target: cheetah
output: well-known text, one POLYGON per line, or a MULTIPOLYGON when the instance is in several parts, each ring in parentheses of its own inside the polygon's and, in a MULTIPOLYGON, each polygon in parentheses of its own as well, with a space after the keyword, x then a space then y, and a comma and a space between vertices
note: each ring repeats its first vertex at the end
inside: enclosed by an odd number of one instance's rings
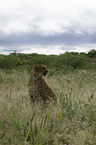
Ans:
POLYGON ((48 86, 43 78, 43 76, 46 76, 47 75, 49 71, 46 66, 42 64, 37 64, 39 65, 34 66, 33 72, 29 81, 29 96, 30 96, 32 101, 35 102, 35 101, 40 102, 41 102, 41 101, 45 103, 51 101, 51 102, 55 102, 57 101, 57 97, 56 96, 49 86, 48 86))

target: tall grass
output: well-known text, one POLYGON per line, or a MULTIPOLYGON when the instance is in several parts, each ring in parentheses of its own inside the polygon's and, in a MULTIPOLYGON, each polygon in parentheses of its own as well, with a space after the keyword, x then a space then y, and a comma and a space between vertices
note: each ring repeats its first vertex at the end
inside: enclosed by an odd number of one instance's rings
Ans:
POLYGON ((96 75, 95 71, 79 70, 65 74, 62 71, 58 73, 54 73, 45 78, 46 81, 56 94, 58 98, 58 103, 54 105, 50 103, 47 107, 41 104, 36 104, 32 103, 29 97, 28 92, 28 81, 30 76, 27 71, 17 71, 13 70, 10 72, 5 72, 0 69, 0 144, 3 145, 31 145, 31 144, 38 145, 44 145, 48 144, 49 145, 53 144, 58 145, 89 145, 96 144, 96 87, 96 75))

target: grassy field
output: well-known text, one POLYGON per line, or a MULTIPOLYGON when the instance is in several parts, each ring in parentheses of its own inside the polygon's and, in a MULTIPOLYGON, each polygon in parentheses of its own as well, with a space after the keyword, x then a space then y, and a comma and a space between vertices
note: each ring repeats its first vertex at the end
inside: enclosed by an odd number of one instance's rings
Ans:
POLYGON ((23 71, 18 71, 14 70, 5 72, 1 68, 0 73, 0 144, 3 145, 32 145, 30 144, 39 145, 78 145, 96 145, 96 71, 92 70, 77 70, 64 74, 62 71, 58 73, 52 73, 45 79, 47 83, 54 91, 58 98, 58 103, 54 105, 50 103, 48 107, 40 104, 35 104, 31 103, 28 94, 28 83, 30 75, 27 70, 23 71))

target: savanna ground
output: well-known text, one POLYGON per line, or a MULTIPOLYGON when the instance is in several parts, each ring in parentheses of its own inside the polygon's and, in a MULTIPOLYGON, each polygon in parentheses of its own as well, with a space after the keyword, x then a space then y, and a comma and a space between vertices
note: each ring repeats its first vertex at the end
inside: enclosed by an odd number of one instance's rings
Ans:
POLYGON ((36 104, 32 103, 28 94, 28 83, 30 76, 29 69, 21 70, 23 69, 15 70, 16 69, 6 70, 0 69, 0 145, 32 145, 30 144, 39 145, 95 145, 96 143, 96 69, 84 69, 84 66, 81 70, 77 68, 68 72, 64 73, 64 69, 57 71, 59 68, 51 70, 49 76, 45 79, 47 83, 52 89, 58 97, 58 104, 51 104, 51 103, 47 106, 40 104, 36 104))

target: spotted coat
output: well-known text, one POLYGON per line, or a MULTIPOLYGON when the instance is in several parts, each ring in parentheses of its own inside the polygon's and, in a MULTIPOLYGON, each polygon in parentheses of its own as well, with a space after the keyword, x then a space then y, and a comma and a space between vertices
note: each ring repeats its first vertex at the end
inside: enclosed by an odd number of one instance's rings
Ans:
POLYGON ((35 66, 33 70, 33 72, 29 81, 29 96, 31 97, 32 101, 41 101, 46 102, 50 101, 54 102, 55 101, 56 103, 57 98, 56 96, 50 87, 48 86, 43 78, 43 76, 46 76, 49 71, 46 66, 42 64, 39 64, 35 66))

